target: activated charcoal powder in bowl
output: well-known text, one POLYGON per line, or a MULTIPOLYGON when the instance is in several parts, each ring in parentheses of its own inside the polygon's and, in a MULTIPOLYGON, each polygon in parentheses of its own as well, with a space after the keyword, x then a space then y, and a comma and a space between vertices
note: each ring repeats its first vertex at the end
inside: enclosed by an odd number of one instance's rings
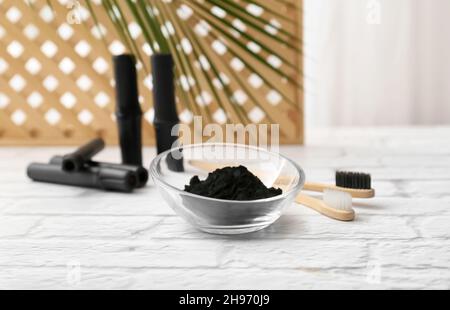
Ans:
POLYGON ((240 166, 238 167, 228 167, 216 170, 208 175, 206 179, 201 181, 199 177, 195 176, 191 179, 190 184, 185 186, 185 192, 198 196, 192 196, 187 195, 183 196, 183 203, 187 205, 191 211, 196 214, 202 214, 202 218, 207 219, 212 225, 223 226, 227 226, 252 225, 252 219, 260 219, 265 217, 274 207, 277 203, 276 197, 280 197, 283 193, 281 189, 271 188, 267 188, 258 177, 253 174, 245 167, 240 166), (257 209, 253 203, 249 203, 245 202, 257 201, 257 209), (200 200, 199 196, 206 198, 200 200))
POLYGON ((201 144, 184 145, 158 155, 153 161, 150 170, 153 179, 163 198, 177 214, 195 227, 204 232, 215 234, 231 235, 255 232, 269 226, 281 217, 284 209, 294 203, 296 197, 302 188, 305 180, 304 172, 298 164, 283 155, 260 148, 237 144, 207 143, 201 144), (172 171, 167 163, 166 158, 175 152, 181 152, 185 170, 181 172, 172 171), (211 167, 226 167, 209 173, 211 167))
POLYGON ((185 186, 185 191, 194 194, 210 198, 239 201, 247 201, 271 198, 282 195, 282 190, 274 188, 267 188, 260 179, 243 166, 237 167, 227 167, 222 169, 218 169, 208 175, 208 177, 202 182, 197 175, 191 179, 190 184, 185 186))

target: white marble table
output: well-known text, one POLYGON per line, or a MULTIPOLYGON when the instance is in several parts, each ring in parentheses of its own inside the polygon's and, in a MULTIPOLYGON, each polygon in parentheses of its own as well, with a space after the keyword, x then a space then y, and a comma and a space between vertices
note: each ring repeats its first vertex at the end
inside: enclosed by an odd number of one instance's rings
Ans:
MULTIPOLYGON (((371 129, 354 129, 314 132, 308 134, 308 147, 283 147, 281 151, 299 162, 305 169, 309 180, 332 181, 334 169, 352 169, 371 172, 378 197, 370 201, 356 201, 357 221, 350 223, 335 222, 298 205, 292 205, 278 222, 264 231, 239 237, 224 237, 204 234, 195 230, 176 216, 160 198, 152 184, 147 189, 132 195, 115 194, 83 189, 33 183, 25 177, 25 166, 32 161, 47 161, 52 154, 68 152, 68 148, 0 148, 0 288, 67 289, 293 289, 432 288, 450 289, 450 127, 435 128, 371 129)), ((99 158, 103 160, 118 160, 118 149, 112 148, 105 151, 99 158)), ((146 149, 148 163, 154 155, 154 149, 146 149)))

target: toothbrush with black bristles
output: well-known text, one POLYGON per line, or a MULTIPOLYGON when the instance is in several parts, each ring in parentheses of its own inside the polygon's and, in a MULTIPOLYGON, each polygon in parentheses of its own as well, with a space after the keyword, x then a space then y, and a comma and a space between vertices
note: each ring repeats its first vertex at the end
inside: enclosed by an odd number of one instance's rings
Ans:
POLYGON ((305 183, 304 190, 309 191, 322 192, 326 190, 336 190, 349 193, 354 198, 373 198, 375 195, 375 190, 371 188, 371 176, 370 174, 355 172, 337 171, 335 177, 336 181, 335 185, 326 184, 318 183, 313 183, 309 182, 305 183))

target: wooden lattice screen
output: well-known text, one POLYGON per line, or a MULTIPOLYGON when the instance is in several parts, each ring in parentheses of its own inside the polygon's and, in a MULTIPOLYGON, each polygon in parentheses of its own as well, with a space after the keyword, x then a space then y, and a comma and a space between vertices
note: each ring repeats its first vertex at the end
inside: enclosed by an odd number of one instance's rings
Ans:
MULTIPOLYGON (((112 77, 111 55, 126 51, 106 13, 99 7, 101 0, 91 2, 98 15, 106 44, 100 39, 99 30, 82 1, 77 13, 81 16, 81 24, 71 23, 73 0, 52 1, 53 7, 49 8, 47 0, 0 0, 0 11, 3 16, 0 20, 0 145, 75 145, 97 136, 102 136, 110 143, 117 143, 116 128, 114 121, 114 93, 112 77)), ((221 73, 249 117, 254 123, 269 123, 269 118, 281 125, 281 142, 286 143, 303 143, 303 95, 301 90, 302 80, 302 62, 299 54, 276 41, 251 29, 242 27, 249 35, 278 51, 285 59, 289 59, 295 66, 287 66, 276 58, 266 54, 248 41, 243 43, 282 70, 298 83, 297 87, 279 77, 245 53, 234 55, 228 51, 214 48, 218 39, 224 39, 213 29, 208 29, 208 16, 186 16, 186 0, 174 0, 167 8, 182 19, 179 25, 172 25, 176 31, 183 26, 199 30, 199 41, 205 48, 208 61, 213 62, 221 69, 221 73), (261 81, 260 76, 279 86, 276 91, 261 81), (239 61, 239 56, 253 66, 254 72, 239 61), (260 106, 254 105, 249 98, 256 100, 260 106), (295 103, 290 105, 283 98, 295 103)), ((277 29, 283 29, 298 36, 298 48, 301 49, 301 0, 256 0, 252 1, 234 1, 240 5, 247 6, 251 3, 262 3, 266 7, 289 18, 281 20, 271 13, 255 6, 263 18, 272 22, 265 29, 277 36, 277 29)), ((153 112, 151 98, 152 80, 141 67, 139 71, 142 107, 145 113, 144 136, 146 144, 154 143, 152 123, 153 112)), ((192 99, 199 107, 206 102, 213 113, 214 122, 224 122, 223 111, 210 97, 207 81, 198 81, 203 92, 184 97, 192 99)), ((128 25, 137 45, 142 48, 142 57, 149 60, 150 52, 140 30, 135 23, 128 25)), ((185 105, 179 104, 180 118, 185 122, 191 122, 192 114, 185 105)), ((192 63, 198 66, 199 60, 192 54, 192 63)), ((228 20, 239 27, 235 20, 228 20)), ((233 43, 222 40, 225 45, 233 43)), ((183 82, 190 84, 189 78, 183 82)))

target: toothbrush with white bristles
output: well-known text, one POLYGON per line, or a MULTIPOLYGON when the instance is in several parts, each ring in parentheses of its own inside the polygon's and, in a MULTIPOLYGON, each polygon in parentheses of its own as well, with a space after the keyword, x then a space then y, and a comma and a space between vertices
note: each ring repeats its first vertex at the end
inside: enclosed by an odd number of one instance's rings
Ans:
POLYGON ((318 199, 307 195, 301 194, 297 196, 296 201, 298 203, 308 207, 328 217, 336 220, 345 221, 353 221, 355 218, 355 213, 352 206, 352 196, 348 193, 336 190, 327 189, 323 191, 323 200, 318 199))

